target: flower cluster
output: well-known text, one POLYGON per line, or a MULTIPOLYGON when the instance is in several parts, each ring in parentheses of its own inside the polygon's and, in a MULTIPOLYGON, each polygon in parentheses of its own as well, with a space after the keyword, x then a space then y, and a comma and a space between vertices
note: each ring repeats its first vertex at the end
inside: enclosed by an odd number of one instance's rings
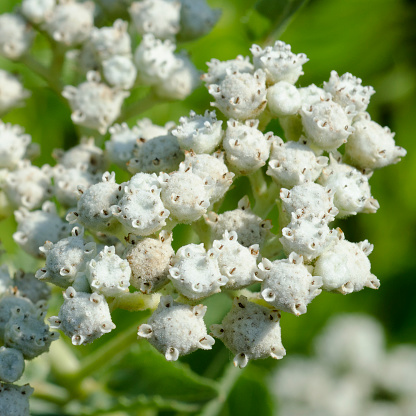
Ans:
MULTIPOLYGON (((13 239, 24 251, 44 262, 36 273, 36 296, 24 295, 27 285, 20 286, 5 274, 0 305, 6 351, 1 351, 5 375, 17 353, 28 360, 47 350, 55 336, 43 322, 46 281, 63 289, 64 300, 57 316, 48 318, 52 327, 61 330, 76 345, 86 345, 116 328, 110 313, 117 307, 132 310, 153 309, 152 316, 138 327, 138 338, 145 338, 170 361, 199 349, 210 350, 216 336, 233 353, 235 366, 245 367, 250 360, 285 357, 280 325, 281 313, 304 314, 312 300, 324 290, 347 294, 381 284, 371 272, 368 257, 374 247, 366 240, 357 243, 348 241, 341 230, 330 225, 335 219, 377 211, 379 204, 371 194, 369 179, 375 170, 399 161, 407 152, 395 144, 393 132, 371 120, 366 110, 374 88, 363 86, 360 79, 348 73, 339 76, 334 70, 322 87, 296 87, 308 59, 304 53, 295 54, 282 40, 264 48, 252 45, 252 58, 240 56, 226 61, 210 60, 207 73, 201 76, 187 55, 175 53, 176 41, 191 40, 207 33, 220 16, 202 0, 145 0, 132 3, 129 9, 131 24, 121 19, 106 1, 98 11, 112 16, 113 26, 94 27, 95 6, 93 2, 24 0, 17 13, 0 15, 0 54, 17 61, 26 55, 38 28, 84 71, 86 79, 76 86, 65 85, 60 92, 67 100, 73 122, 104 137, 104 150, 87 137, 68 150, 56 149, 53 154, 57 164, 39 168, 30 162, 38 151, 22 127, 0 122, 0 216, 14 212, 18 227, 13 239), (208 109, 202 114, 193 112, 161 127, 144 118, 131 127, 123 121, 126 109, 122 105, 132 89, 143 86, 150 90, 148 100, 178 100, 189 96, 202 78, 221 116, 208 109), (209 335, 203 319, 207 309, 201 302, 220 292, 233 298, 233 306, 221 323, 213 324, 209 335), (218 213, 230 187, 244 175, 250 181, 252 200, 244 196, 233 210, 218 213), (174 251, 172 245, 181 224, 189 225, 198 237, 174 251), (267 130, 270 120, 277 119, 285 133, 284 139, 267 130), (279 225, 273 229, 268 214, 276 203, 279 209, 279 225), (112 170, 117 166, 130 175, 128 180, 120 181, 112 170), (134 47, 134 36, 129 33, 141 34, 141 41, 134 47)), ((9 91, 0 87, 0 112, 8 110, 28 95, 17 79, 0 72, 0 77, 10 78, 9 91)), ((17 390, 10 386, 0 392, 15 397, 17 390)), ((0 375, 5 382, 14 382, 18 376, 0 375)))
POLYGON ((416 350, 414 346, 402 344, 386 351, 383 329, 378 321, 366 315, 340 315, 331 319, 322 332, 315 340, 315 356, 310 358, 302 357, 288 358, 273 376, 272 384, 278 401, 278 415, 329 415, 333 416, 356 415, 395 415, 412 416, 416 409, 415 391, 416 357, 416 350))

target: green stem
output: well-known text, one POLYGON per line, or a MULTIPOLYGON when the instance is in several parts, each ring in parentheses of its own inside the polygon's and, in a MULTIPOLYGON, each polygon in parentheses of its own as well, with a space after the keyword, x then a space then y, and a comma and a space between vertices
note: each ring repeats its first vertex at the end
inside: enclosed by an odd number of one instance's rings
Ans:
POLYGON ((194 222, 192 226, 193 229, 197 234, 200 240, 204 245, 205 249, 207 249, 208 250, 211 246, 211 229, 207 223, 205 222, 204 218, 201 217, 198 221, 194 222))
POLYGON ((127 293, 119 295, 110 302, 109 303, 110 310, 112 311, 116 309, 122 309, 130 311, 142 311, 150 309, 151 310, 155 310, 159 303, 160 299, 160 295, 157 293, 150 295, 146 295, 139 292, 135 292, 131 293, 127 292, 127 293))
POLYGON ((123 110, 121 114, 116 121, 117 123, 121 123, 126 121, 146 111, 156 105, 163 101, 158 97, 151 91, 150 93, 143 98, 135 102, 123 110))
POLYGON ((101 369, 109 364, 115 357, 120 358, 121 355, 127 352, 129 348, 137 339, 137 327, 140 322, 127 328, 122 332, 115 335, 114 337, 98 350, 84 358, 81 362, 80 368, 76 371, 67 373, 64 375, 66 384, 78 383, 95 372, 96 370, 101 369))
POLYGON ((33 397, 53 403, 59 405, 63 405, 67 403, 70 398, 68 391, 64 388, 58 386, 47 382, 37 381, 39 382, 31 382, 31 386, 34 388, 34 392, 33 397))
POLYGON ((63 87, 59 80, 51 70, 35 59, 29 55, 23 55, 18 61, 26 66, 30 69, 36 74, 40 77, 45 80, 48 85, 54 92, 58 94, 59 97, 63 99, 61 94, 63 87))
POLYGON ((231 361, 227 366, 223 376, 218 387, 219 395, 207 404, 199 415, 200 416, 215 416, 219 415, 232 389, 244 370, 234 367, 234 365, 231 361))
POLYGON ((273 182, 268 186, 264 175, 262 170, 258 168, 258 170, 248 176, 251 186, 254 198, 255 198, 255 205, 252 211, 257 215, 263 218, 267 217, 267 216, 273 207, 278 196, 280 190, 277 185, 273 182))

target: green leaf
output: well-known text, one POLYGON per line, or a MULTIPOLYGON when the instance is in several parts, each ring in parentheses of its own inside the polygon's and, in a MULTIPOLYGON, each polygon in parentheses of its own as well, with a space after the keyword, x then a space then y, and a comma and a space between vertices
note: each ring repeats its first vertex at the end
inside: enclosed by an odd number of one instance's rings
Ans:
POLYGON ((260 0, 255 4, 255 9, 262 15, 273 22, 284 22, 292 16, 307 0, 260 0))
POLYGON ((131 400, 135 399, 139 396, 146 397, 150 400, 157 398, 163 401, 172 400, 177 402, 194 403, 203 403, 212 399, 218 395, 216 384, 211 380, 201 377, 194 373, 186 366, 179 362, 168 362, 163 355, 159 353, 145 341, 139 345, 135 345, 132 349, 117 365, 110 369, 107 385, 115 394, 122 395, 126 398, 131 400))
POLYGON ((267 372, 261 369, 251 365, 237 381, 228 398, 227 405, 228 415, 250 416, 254 415, 271 416, 273 415, 273 402, 270 396, 267 384, 267 372))

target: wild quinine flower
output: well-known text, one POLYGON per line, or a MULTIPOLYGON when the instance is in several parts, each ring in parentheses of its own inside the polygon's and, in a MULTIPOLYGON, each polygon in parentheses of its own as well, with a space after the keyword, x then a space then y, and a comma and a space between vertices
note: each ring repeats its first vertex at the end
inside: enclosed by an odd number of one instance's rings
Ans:
POLYGON ((93 185, 86 189, 78 187, 79 198, 76 210, 69 213, 66 218, 70 224, 79 223, 87 227, 91 230, 101 232, 107 232, 117 225, 117 220, 113 213, 111 207, 117 205, 122 193, 122 186, 115 182, 115 173, 105 172, 102 176, 102 181, 93 185))
POLYGON ((232 183, 234 177, 234 173, 228 171, 228 169, 224 161, 224 153, 220 152, 216 152, 211 155, 204 153, 200 154, 196 154, 192 152, 185 152, 185 157, 184 164, 191 167, 193 173, 197 175, 202 179, 209 178, 214 182, 208 191, 211 206, 225 195, 232 183))
POLYGON ((406 154, 406 150, 399 146, 395 146, 394 135, 388 127, 382 127, 377 123, 372 121, 368 113, 362 113, 354 121, 353 125, 354 131, 350 137, 345 148, 345 155, 351 164, 362 170, 372 170, 384 167, 391 164, 398 163, 406 154))
POLYGON ((13 206, 17 208, 21 206, 30 210, 38 208, 43 204, 43 202, 52 197, 53 193, 53 188, 51 182, 51 169, 49 165, 44 165, 40 168, 31 164, 29 160, 22 160, 17 163, 16 169, 7 173, 5 179, 4 186, 4 190, 9 200, 13 206))
POLYGON ((96 293, 89 294, 89 293, 78 292, 72 287, 68 287, 64 293, 64 302, 59 312, 59 316, 51 316, 49 320, 51 327, 62 330, 67 336, 71 338, 73 345, 85 345, 92 342, 106 333, 110 332, 116 327, 112 321, 107 302, 103 296, 96 293))
POLYGON ((0 69, 0 114, 4 113, 14 107, 20 106, 22 103, 22 101, 30 96, 30 92, 24 88, 22 84, 17 77, 6 71, 0 69))
POLYGON ((94 256, 96 246, 94 242, 88 242, 83 239, 83 230, 78 227, 74 227, 72 231, 72 236, 63 239, 54 244, 48 240, 40 250, 46 257, 46 262, 45 266, 36 272, 36 278, 42 281, 50 282, 65 289, 73 283, 78 273, 85 270, 86 262, 94 256))
POLYGON ((206 213, 207 209, 210 205, 210 190, 212 186, 212 181, 209 177, 202 178, 193 172, 191 167, 181 163, 178 170, 169 174, 164 173, 159 176, 159 181, 162 189, 161 194, 161 198, 164 205, 169 211, 172 217, 179 222, 184 223, 190 223, 196 220, 206 213))
POLYGON ((302 67, 309 59, 302 53, 295 55, 291 50, 291 46, 281 41, 276 41, 274 46, 268 46, 264 49, 263 49, 257 45, 252 46, 251 50, 255 67, 264 70, 267 76, 267 82, 270 84, 275 84, 281 81, 285 81, 293 85, 303 73, 302 67))
POLYGON ((271 262, 264 257, 258 266, 261 271, 259 279, 263 280, 261 294, 262 298, 279 310, 292 313, 298 316, 307 312, 307 306, 315 297, 321 293, 322 279, 318 276, 312 276, 313 267, 304 265, 302 256, 292 252, 287 259, 278 260, 271 262))
POLYGON ((224 133, 221 127, 223 122, 221 120, 217 120, 215 111, 206 110, 204 115, 197 115, 194 111, 190 111, 189 117, 182 117, 179 119, 180 125, 173 129, 172 133, 178 140, 181 149, 186 150, 191 150, 196 153, 212 153, 220 144, 224 133))
POLYGON ((112 206, 111 209, 113 214, 123 226, 125 230, 136 235, 146 236, 156 232, 166 225, 166 220, 169 216, 170 212, 164 205, 161 198, 161 187, 156 174, 138 173, 132 177, 130 181, 125 186, 117 204, 112 206))
POLYGON ((169 172, 176 171, 180 163, 184 157, 183 151, 180 148, 177 138, 169 133, 162 136, 154 137, 150 140, 146 140, 134 149, 134 153, 136 157, 129 160, 127 167, 130 172, 134 174, 142 172, 149 173, 169 172))
POLYGON ((216 337, 222 340, 235 356, 233 361, 235 366, 242 368, 248 364, 249 360, 260 359, 271 357, 275 359, 281 359, 287 354, 281 342, 281 333, 279 321, 281 316, 279 312, 275 310, 271 310, 262 306, 249 302, 245 296, 235 297, 233 303, 232 308, 223 320, 221 325, 212 325, 210 329, 216 337))
POLYGON ((206 63, 208 67, 208 72, 202 75, 201 78, 207 85, 207 89, 210 84, 220 84, 225 78, 229 72, 233 72, 237 71, 240 73, 254 73, 254 65, 250 62, 249 57, 245 57, 239 54, 235 59, 224 61, 220 61, 217 59, 211 59, 211 61, 206 63))
POLYGON ((267 94, 268 108, 271 113, 275 116, 280 117, 292 115, 296 114, 300 108, 302 103, 300 94, 297 88, 293 85, 285 81, 281 81, 271 86, 267 90, 267 94))
POLYGON ((289 189, 307 182, 313 182, 318 178, 323 168, 328 165, 328 158, 325 156, 317 156, 314 152, 304 141, 302 137, 297 141, 290 141, 284 142, 281 138, 274 136, 268 165, 267 174, 271 176, 278 185, 289 189))
POLYGON ((249 199, 246 195, 238 203, 238 208, 234 210, 225 212, 219 215, 212 211, 208 212, 204 217, 205 221, 211 228, 211 240, 220 240, 222 237, 225 231, 234 231, 238 234, 239 241, 243 246, 248 247, 254 244, 257 244, 261 247, 268 236, 272 227, 270 220, 265 220, 251 212, 249 199))
POLYGON ((330 154, 330 163, 328 167, 324 167, 321 175, 318 179, 318 183, 334 191, 333 199, 335 207, 339 210, 337 217, 342 218, 351 215, 355 215, 359 212, 368 213, 375 213, 379 207, 378 201, 372 197, 369 182, 370 175, 365 175, 356 169, 346 164, 337 162, 336 158, 330 154))
POLYGON ((169 269, 172 263, 173 257, 175 253, 172 247, 172 232, 160 231, 158 238, 142 238, 129 235, 128 244, 123 255, 129 263, 132 274, 130 279, 132 286, 146 294, 155 292, 160 289, 169 282, 169 269))
POLYGON ((176 361, 180 356, 188 354, 200 348, 206 350, 211 349, 215 341, 207 332, 203 318, 206 312, 206 306, 200 305, 192 306, 176 303, 171 296, 166 296, 162 298, 158 307, 149 320, 147 324, 143 324, 138 327, 138 337, 145 338, 160 352, 165 355, 166 359, 170 361, 176 361))
POLYGON ((52 15, 53 12, 56 5, 56 0, 23 0, 21 4, 21 11, 24 16, 30 21, 34 23, 39 24, 43 22, 52 15))
POLYGON ((134 26, 138 33, 144 35, 148 33, 152 34, 159 39, 167 39, 172 38, 180 31, 180 15, 181 3, 180 1, 164 0, 145 0, 138 2, 133 2, 129 9, 130 15, 132 19, 134 26))
POLYGON ((198 300, 221 291, 221 286, 223 286, 228 282, 228 278, 221 273, 217 259, 219 255, 219 249, 214 247, 207 251, 204 249, 203 244, 198 245, 194 244, 189 244, 179 249, 172 261, 173 266, 169 270, 170 278, 174 286, 178 291, 189 299, 198 300))
POLYGON ((368 105, 371 97, 375 92, 372 86, 365 87, 361 85, 362 81, 361 79, 356 77, 349 73, 345 73, 340 77, 336 71, 331 71, 329 82, 324 82, 324 90, 332 94, 333 98, 333 101, 339 103, 342 107, 346 108, 352 105, 354 106, 357 112, 364 112, 368 105))
POLYGON ((214 240, 213 247, 218 250, 219 255, 217 259, 221 274, 228 278, 228 282, 225 284, 224 289, 241 289, 261 280, 258 276, 257 264, 256 260, 259 254, 259 247, 257 243, 249 247, 245 247, 238 242, 238 234, 234 231, 225 231, 222 240, 214 240))
POLYGON ((74 0, 59 0, 59 2, 53 10, 51 14, 47 15, 45 21, 45 27, 48 33, 52 36, 55 41, 62 43, 67 46, 75 46, 81 43, 87 39, 93 27, 94 19, 94 13, 95 5, 92 1, 88 1, 81 3, 74 0))
MULTIPOLYGON (((24 359, 31 359, 48 350, 57 335, 45 324, 46 302, 50 293, 45 281, 64 289, 64 300, 58 315, 49 318, 52 328, 58 328, 77 345, 87 345, 115 328, 110 311, 119 307, 134 310, 153 309, 149 322, 138 326, 138 338, 145 338, 171 362, 198 349, 211 350, 215 340, 208 334, 203 318, 208 307, 195 304, 223 291, 235 299, 220 325, 211 326, 212 334, 221 339, 234 356, 234 365, 244 368, 250 360, 285 357, 279 321, 282 313, 305 314, 311 301, 324 290, 346 294, 367 287, 378 288, 379 281, 370 271, 368 256, 373 248, 367 240, 357 243, 348 242, 339 228, 329 228, 330 221, 363 212, 375 212, 380 206, 371 195, 369 179, 373 170, 399 161, 407 152, 395 144, 392 133, 371 120, 366 110, 374 90, 349 73, 339 76, 334 70, 326 83, 296 88, 308 58, 281 41, 267 47, 251 46, 252 58, 240 56, 224 61, 212 59, 202 77, 186 52, 175 53, 176 43, 200 37, 208 32, 219 18, 219 10, 212 10, 204 0, 102 0, 96 10, 93 2, 69 0, 23 0, 20 13, 0 15, 0 54, 16 60, 28 52, 35 29, 42 28, 55 46, 52 69, 60 66, 60 53, 68 52, 87 79, 77 86, 65 85, 62 94, 68 101, 74 124, 97 130, 103 136, 108 130, 111 138, 85 139, 69 150, 54 149, 55 167, 35 167, 31 163, 34 153, 30 138, 20 127, 0 122, 0 210, 5 212, 13 206, 18 227, 14 240, 33 257, 45 256, 45 264, 35 274, 17 271, 12 279, 8 270, 0 268, 0 334, 5 346, 0 349, 0 380, 13 384, 24 371, 24 359), (113 122, 131 118, 130 108, 122 112, 123 102, 137 86, 149 90, 149 104, 159 101, 183 100, 199 85, 201 78, 214 99, 212 105, 222 113, 220 121, 213 111, 181 117, 177 126, 172 121, 161 127, 144 118, 131 127, 113 122), (255 203, 251 211, 248 196, 241 198, 236 209, 228 210, 234 178, 252 186, 246 192, 255 203), (265 132, 269 119, 277 119, 284 133, 284 139, 265 132), (264 216, 277 202, 280 230, 264 216), (108 172, 110 162, 124 169, 123 182, 117 183, 114 172, 108 172), (181 226, 194 231, 192 239, 182 242, 181 226), (133 30, 142 36, 132 56, 133 30), (63 211, 71 227, 60 218, 63 211), (48 199, 56 198, 59 209, 48 199)), ((19 81, 0 70, 0 113, 18 105, 27 94, 19 81)), ((18 402, 19 389, 11 384, 0 385, 0 414, 28 416, 27 404, 18 402)), ((350 351, 328 341, 328 358, 337 363, 350 356, 350 351)), ((326 378, 316 369, 307 367, 319 380, 326 378)))
POLYGON ((24 129, 18 125, 14 125, 0 121, 0 169, 6 168, 9 169, 14 169, 24 157, 31 142, 31 136, 24 133, 24 129))
POLYGON ((17 14, 7 13, 0 14, 0 54, 10 59, 17 59, 27 52, 31 45, 34 35, 33 30, 26 23, 25 19, 21 16, 17 14))
POLYGON ((176 45, 169 40, 162 41, 156 38, 151 34, 145 34, 141 42, 134 53, 134 61, 138 70, 138 79, 145 85, 155 85, 163 81, 169 77, 172 72, 180 67, 181 63, 174 54, 176 47, 176 45))
POLYGON ((330 291, 337 291, 343 294, 348 294, 355 291, 359 291, 366 287, 374 289, 378 289, 380 285, 379 279, 370 272, 371 264, 367 257, 370 255, 373 249, 373 245, 366 240, 359 243, 353 243, 346 240, 343 233, 339 233, 337 242, 327 250, 320 254, 315 263, 313 274, 321 276, 323 281, 323 289, 330 291))
POLYGON ((50 241, 56 243, 67 236, 71 230, 71 225, 64 222, 57 214, 56 206, 51 201, 45 201, 42 206, 41 210, 34 211, 30 212, 27 208, 21 207, 14 213, 18 226, 17 230, 13 235, 13 239, 27 252, 34 257, 42 257, 43 253, 39 251, 39 248, 44 245, 46 241, 50 241))
POLYGON ((334 191, 330 188, 324 187, 318 184, 311 182, 307 182, 296 186, 289 190, 281 187, 280 196, 282 202, 283 213, 284 212, 290 215, 300 210, 302 214, 311 214, 315 217, 325 220, 326 223, 333 221, 339 210, 334 206, 334 191))
POLYGON ((218 84, 208 84, 208 91, 215 99, 215 101, 210 104, 216 107, 226 116, 238 120, 245 120, 258 117, 265 108, 267 103, 266 96, 266 74, 260 69, 256 70, 253 74, 249 73, 241 73, 237 70, 227 69, 225 78, 218 84))
POLYGON ((86 268, 86 272, 91 288, 96 292, 105 296, 111 297, 128 291, 131 272, 129 264, 126 259, 121 259, 115 252, 114 246, 110 247, 105 246, 94 259, 90 260, 86 268))
POLYGON ((101 78, 98 72, 92 71, 87 72, 87 81, 82 83, 78 87, 70 86, 65 86, 62 95, 68 100, 73 112, 71 116, 74 123, 78 124, 98 130, 102 135, 106 132, 108 128, 116 119, 119 115, 124 99, 130 95, 129 92, 111 88, 100 82, 101 78))
POLYGON ((102 149, 95 145, 93 138, 82 137, 79 144, 67 150, 59 149, 54 149, 52 155, 60 164, 69 169, 77 166, 79 170, 83 170, 86 165, 87 170, 93 174, 107 170, 107 161, 102 149))
POLYGON ((269 157, 270 147, 274 136, 272 132, 264 134, 257 129, 259 121, 255 119, 251 120, 246 120, 243 124, 231 118, 227 123, 227 128, 223 142, 223 146, 226 154, 226 158, 232 168, 237 172, 244 175, 252 173, 264 165, 269 157))

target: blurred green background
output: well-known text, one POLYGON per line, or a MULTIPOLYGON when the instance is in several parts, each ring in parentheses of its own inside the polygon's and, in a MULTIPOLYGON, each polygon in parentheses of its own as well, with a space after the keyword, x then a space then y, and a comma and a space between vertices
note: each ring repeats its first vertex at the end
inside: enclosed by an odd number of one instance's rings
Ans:
MULTIPOLYGON (((382 282, 378 292, 368 289, 346 296, 323 293, 309 305, 307 314, 298 318, 284 313, 281 321, 283 342, 288 355, 310 352, 312 338, 318 333, 330 316, 342 312, 364 312, 374 316, 383 323, 389 344, 416 343, 416 292, 414 288, 416 276, 416 128, 416 2, 401 0, 310 0, 275 34, 282 40, 292 45, 294 53, 304 52, 310 60, 304 67, 305 74, 296 84, 303 87, 313 83, 319 86, 328 79, 331 69, 341 74, 347 71, 363 79, 363 85, 372 85, 376 91, 368 109, 372 119, 396 132, 396 143, 406 149, 408 154, 400 163, 375 172, 370 181, 373 196, 379 201, 381 207, 375 215, 362 214, 338 223, 350 241, 368 240, 376 247, 370 257, 373 272, 382 282)), ((283 7, 296 5, 297 1, 209 0, 210 6, 222 8, 222 18, 209 35, 192 43, 177 45, 188 50, 194 63, 202 71, 206 70, 205 62, 214 57, 221 60, 232 59, 238 54, 249 55, 250 44, 263 42, 282 15, 283 7)), ((33 92, 25 106, 11 111, 2 120, 24 126, 35 142, 41 144, 42 154, 34 164, 54 163, 50 152, 57 147, 67 147, 76 142, 78 132, 71 123, 69 110, 64 100, 48 89, 43 81, 19 64, 0 59, 0 67, 21 75, 24 85, 33 92)), ((222 413, 236 415, 271 414, 272 408, 265 382, 268 372, 279 363, 267 360, 252 364, 239 380, 222 413)), ((183 102, 161 104, 141 115, 161 124, 188 114, 190 109, 200 113, 209 108, 210 96, 202 86, 183 102)), ((224 363, 220 344, 210 352, 198 352, 182 360, 200 374, 213 362, 224 363)), ((0 237, 8 251, 17 252, 11 237, 15 224, 9 219, 0 223, 0 237)), ((208 316, 209 324, 222 317, 229 305, 225 299, 214 299, 206 302, 215 306, 208 316), (227 305, 225 309, 217 305, 224 301, 227 305)), ((49 58, 46 41, 37 38, 34 55, 46 62, 49 58)), ((242 181, 232 195, 235 199, 233 208, 244 193, 247 182, 242 181)), ((1 0, 0 12, 10 11, 18 2, 10 0, 1 0)), ((121 328, 129 318, 123 312, 114 318, 121 328)), ((82 349, 77 353, 85 356, 100 345, 82 349)), ((18 252, 15 259, 19 259, 28 257, 18 252)), ((67 70, 68 80, 73 75, 69 66, 67 70)), ((138 97, 134 96, 127 101, 132 102, 138 97)), ((30 261, 26 259, 26 266, 30 268, 30 261)))

